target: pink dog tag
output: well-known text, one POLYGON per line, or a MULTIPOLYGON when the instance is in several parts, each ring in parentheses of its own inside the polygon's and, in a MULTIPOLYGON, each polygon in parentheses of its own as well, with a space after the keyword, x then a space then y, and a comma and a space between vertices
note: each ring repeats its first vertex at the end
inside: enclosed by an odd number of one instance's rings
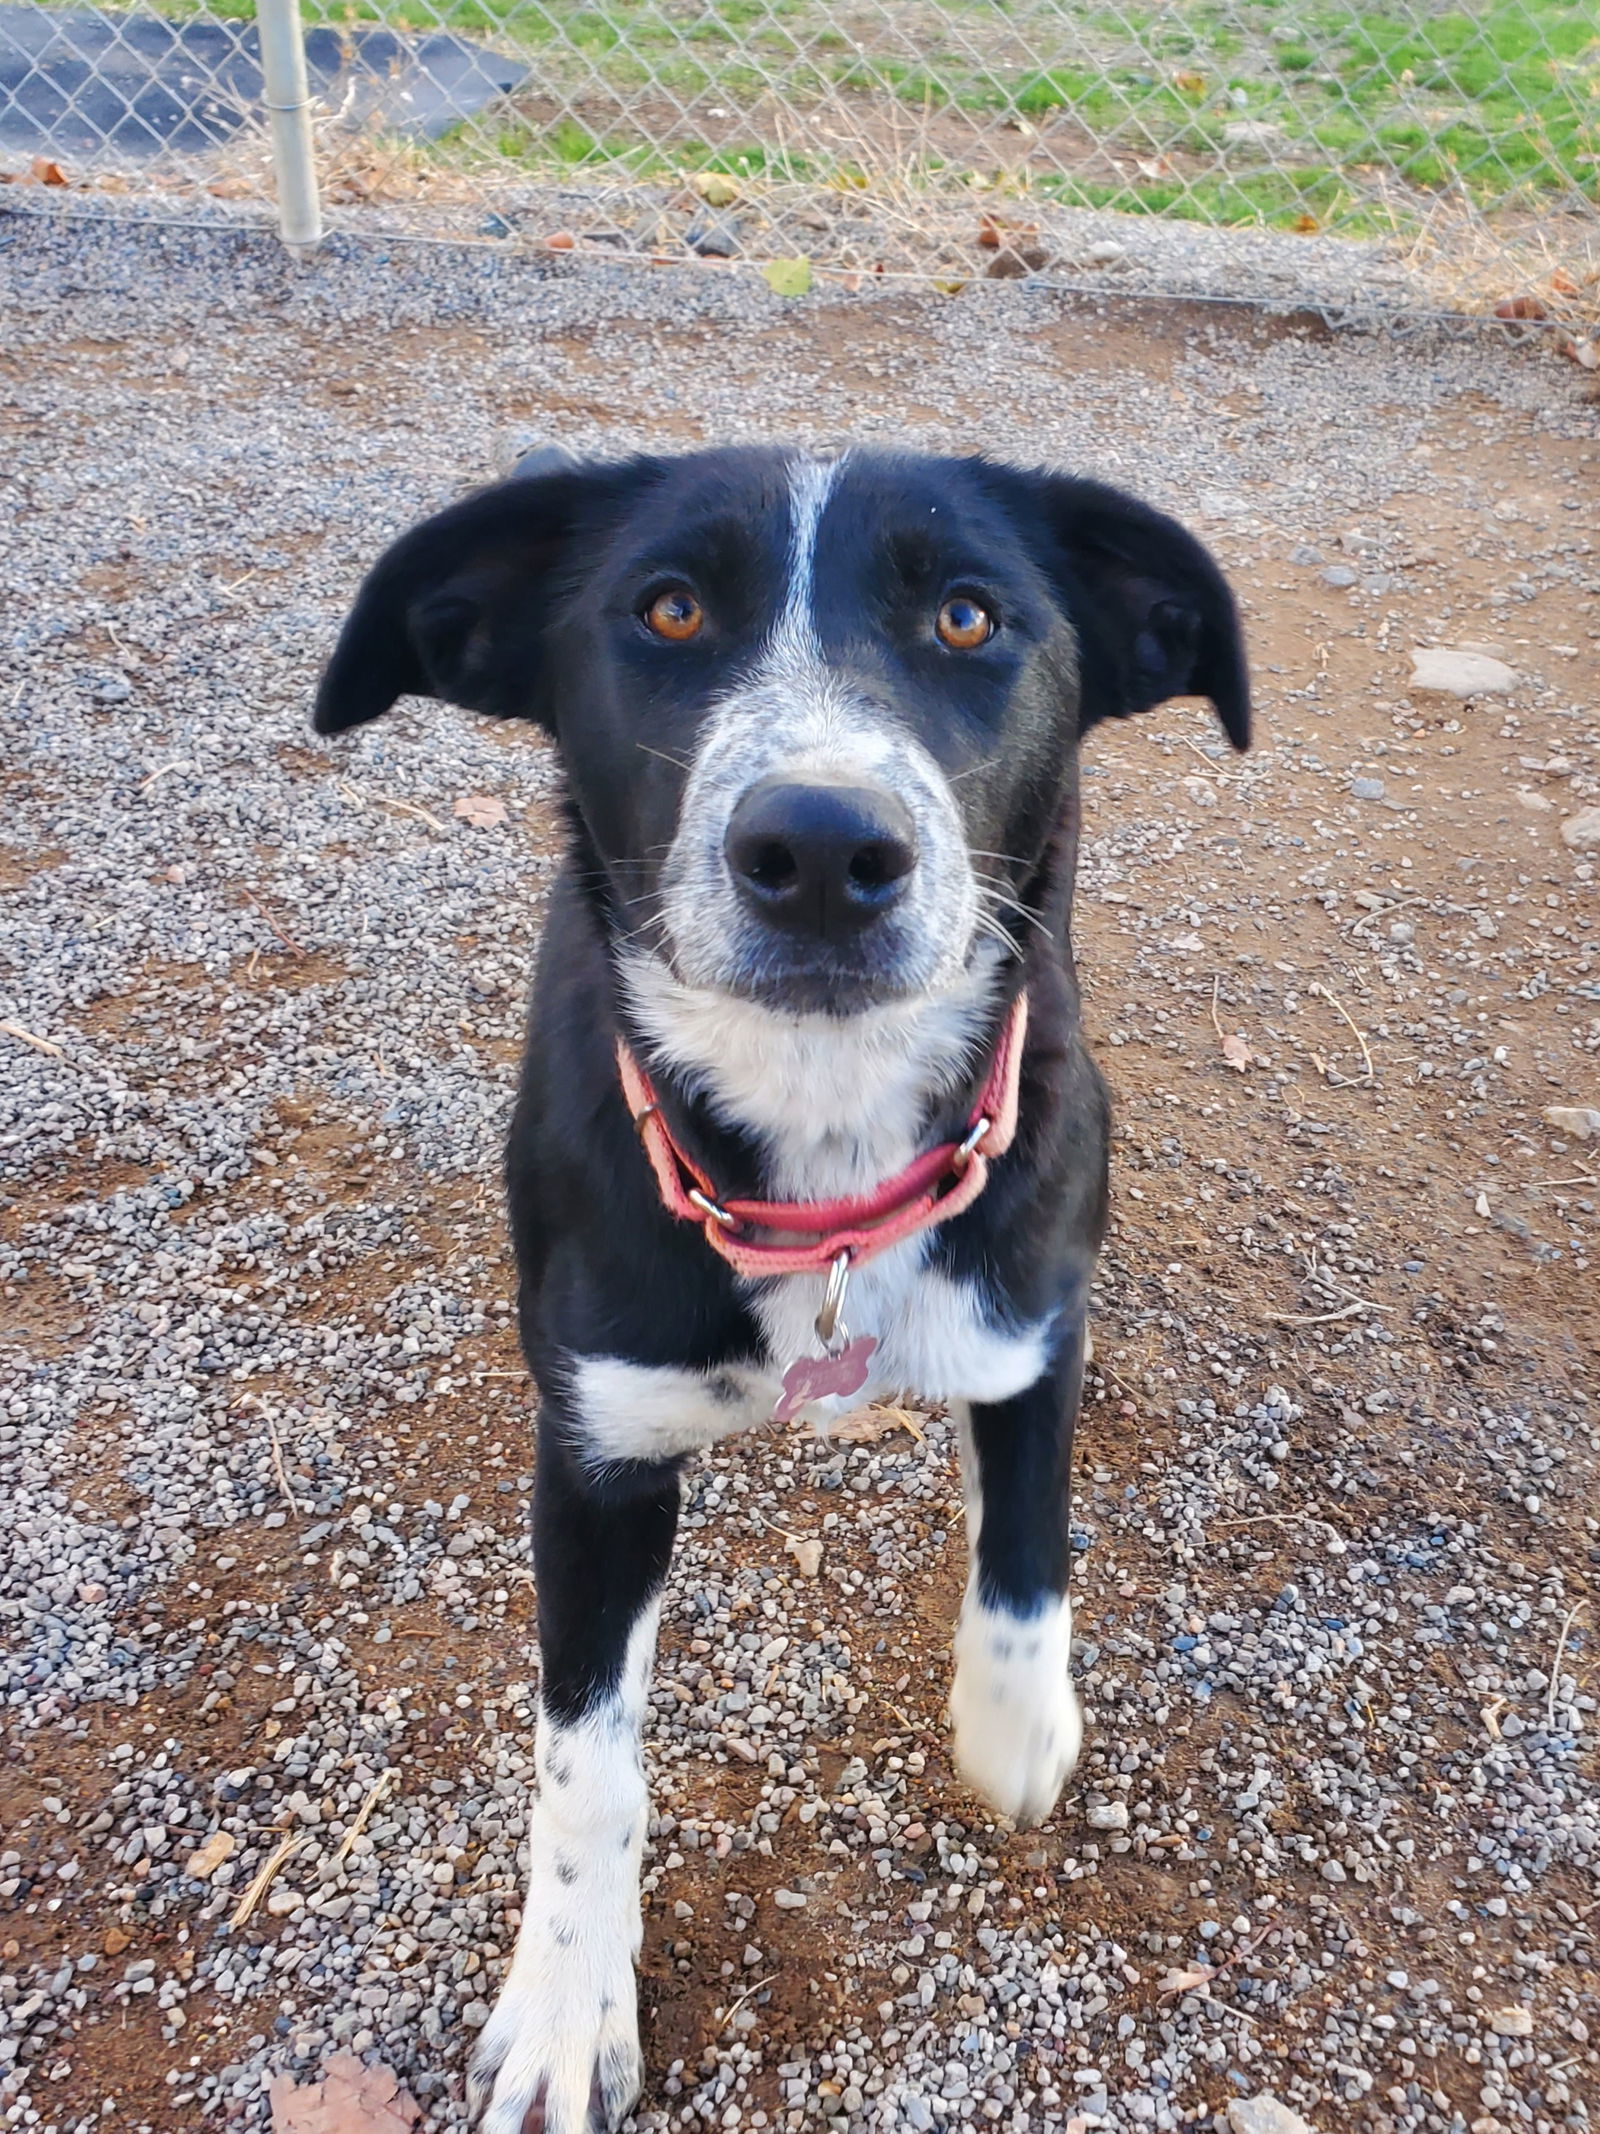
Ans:
POLYGON ((773 1420, 786 1423, 794 1418, 805 1404, 823 1398, 848 1396, 861 1390, 868 1380, 870 1360, 878 1343, 872 1335, 846 1341, 836 1353, 800 1357, 783 1374, 783 1392, 774 1410, 773 1420))

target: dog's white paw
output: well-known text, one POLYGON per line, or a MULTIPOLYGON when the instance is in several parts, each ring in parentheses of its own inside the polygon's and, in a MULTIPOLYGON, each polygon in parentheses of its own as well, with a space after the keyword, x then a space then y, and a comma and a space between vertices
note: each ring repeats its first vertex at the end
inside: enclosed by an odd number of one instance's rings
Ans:
POLYGON ((1038 1824, 1048 1816, 1077 1761, 1082 1739, 1081 1711, 1070 1679, 1071 1609, 1067 1599, 1049 1600, 1041 1611, 1025 1618, 986 1603, 969 1589, 955 1639, 956 1669, 950 1702, 956 1765, 964 1778, 995 1812, 1020 1824, 1038 1824))
POLYGON ((469 2082, 479 2134, 615 2134, 640 2094, 644 2074, 638 2033, 636 1980, 625 1939, 603 1949, 597 1937, 574 1937, 570 1946, 559 1946, 548 1926, 524 1927, 513 1965, 476 2050, 469 2082))

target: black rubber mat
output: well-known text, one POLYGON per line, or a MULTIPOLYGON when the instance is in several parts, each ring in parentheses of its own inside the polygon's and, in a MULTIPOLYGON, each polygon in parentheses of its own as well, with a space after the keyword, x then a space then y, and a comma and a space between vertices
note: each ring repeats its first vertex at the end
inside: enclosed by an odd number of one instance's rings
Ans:
MULTIPOLYGON (((85 162, 106 153, 122 158, 214 149, 263 116, 258 32, 253 21, 190 20, 0 4, 0 146, 85 162)), ((306 34, 308 75, 317 104, 374 129, 434 139, 520 84, 529 72, 524 65, 445 32, 405 38, 385 29, 312 27, 306 34)))

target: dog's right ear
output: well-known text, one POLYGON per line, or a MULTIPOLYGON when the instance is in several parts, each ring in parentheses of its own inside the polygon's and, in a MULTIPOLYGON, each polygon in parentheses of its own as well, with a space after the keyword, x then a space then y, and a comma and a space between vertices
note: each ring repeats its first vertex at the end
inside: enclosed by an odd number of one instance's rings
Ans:
POLYGON ((498 717, 545 718, 545 678, 542 642, 553 596, 576 544, 601 533, 618 508, 660 475, 662 462, 642 458, 610 464, 557 463, 476 492, 404 534, 377 562, 358 593, 318 688, 312 723, 320 734, 336 733, 377 718, 403 694, 430 697, 498 717))

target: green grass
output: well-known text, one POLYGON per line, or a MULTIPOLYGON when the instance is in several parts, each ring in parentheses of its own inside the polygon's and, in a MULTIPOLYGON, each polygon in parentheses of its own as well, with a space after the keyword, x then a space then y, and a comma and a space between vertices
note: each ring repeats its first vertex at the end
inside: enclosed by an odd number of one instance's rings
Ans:
MULTIPOLYGON (((865 148, 806 128, 806 106, 839 90, 889 112, 926 114, 939 152, 980 170, 1016 160, 1017 137, 995 129, 1019 117, 1058 144, 1062 173, 1035 155, 1033 189, 1059 198, 1232 222, 1349 227, 1370 219, 1379 190, 1397 179, 1419 204, 1446 188, 1484 208, 1600 198, 1600 5, 1588 0, 1395 0, 1363 6, 1320 0, 1131 0, 1125 14, 1066 0, 887 0, 857 9, 811 0, 407 0, 304 0, 307 19, 448 28, 529 58, 533 92, 568 102, 582 119, 542 128, 503 111, 489 115, 493 143, 524 166, 648 173, 709 166, 819 179, 865 148), (750 140, 736 151, 704 145, 713 105, 750 140), (789 114, 780 131, 767 120, 775 87, 789 114), (625 103, 643 100, 645 123, 630 133, 625 103), (1088 153, 1097 144, 1117 160, 1118 179, 1088 153), (662 129, 666 98, 687 110, 662 129), (953 150, 949 120, 968 119, 953 150)), ((249 14, 249 0, 213 0, 219 13, 249 14)), ((156 0, 187 13, 192 0, 156 0)))

